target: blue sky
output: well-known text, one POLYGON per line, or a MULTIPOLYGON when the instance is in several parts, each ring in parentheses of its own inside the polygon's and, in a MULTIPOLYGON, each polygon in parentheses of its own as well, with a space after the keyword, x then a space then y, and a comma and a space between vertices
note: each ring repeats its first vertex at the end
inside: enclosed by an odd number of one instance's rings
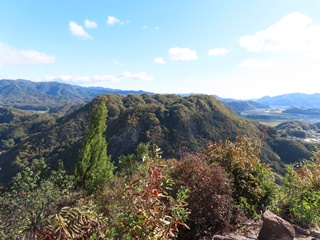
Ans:
POLYGON ((51 0, 0 0, 0 79, 28 79, 34 81, 56 81, 85 86, 101 86, 109 88, 143 90, 161 93, 203 93, 239 99, 257 98, 267 95, 271 96, 295 92, 311 93, 320 92, 320 1, 316 0, 197 0, 90 0, 51 0))

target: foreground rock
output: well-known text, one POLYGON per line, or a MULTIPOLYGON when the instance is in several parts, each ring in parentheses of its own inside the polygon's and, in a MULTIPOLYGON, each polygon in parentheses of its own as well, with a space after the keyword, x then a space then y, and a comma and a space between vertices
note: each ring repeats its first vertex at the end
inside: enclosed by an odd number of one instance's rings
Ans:
POLYGON ((239 235, 231 234, 230 234, 226 236, 216 235, 213 237, 213 240, 252 240, 256 238, 251 238, 239 235))
POLYGON ((307 230, 296 225, 292 225, 288 222, 276 215, 269 211, 266 211, 263 215, 263 219, 258 221, 250 220, 244 224, 243 222, 243 227, 232 233, 225 235, 217 235, 213 236, 212 240, 320 240, 320 226, 313 226, 307 230))
POLYGON ((263 223, 259 233, 258 239, 261 240, 293 240, 295 236, 295 230, 291 224, 285 220, 276 215, 269 211, 266 211, 263 215, 263 223))

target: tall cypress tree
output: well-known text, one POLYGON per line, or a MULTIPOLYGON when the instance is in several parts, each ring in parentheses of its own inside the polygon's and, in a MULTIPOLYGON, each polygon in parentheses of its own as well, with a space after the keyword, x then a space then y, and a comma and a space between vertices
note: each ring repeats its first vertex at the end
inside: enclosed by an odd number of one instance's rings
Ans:
POLYGON ((106 129, 107 109, 106 106, 105 101, 101 101, 97 109, 93 110, 91 114, 90 123, 88 128, 88 132, 78 156, 78 163, 76 167, 75 172, 76 180, 79 185, 84 188, 90 192, 96 191, 100 186, 112 181, 113 175, 114 165, 111 163, 110 158, 107 154, 107 143, 105 137, 103 135, 106 129))

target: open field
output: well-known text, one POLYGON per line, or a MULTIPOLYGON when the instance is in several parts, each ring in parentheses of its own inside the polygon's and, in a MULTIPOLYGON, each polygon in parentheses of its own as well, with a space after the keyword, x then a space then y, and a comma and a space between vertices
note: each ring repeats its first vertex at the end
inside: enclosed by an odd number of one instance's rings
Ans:
POLYGON ((285 108, 270 108, 268 109, 259 109, 247 111, 241 113, 240 116, 246 118, 260 122, 270 126, 275 126, 281 123, 282 122, 290 120, 301 121, 313 124, 319 122, 320 122, 320 113, 319 115, 297 114, 284 113, 285 108))

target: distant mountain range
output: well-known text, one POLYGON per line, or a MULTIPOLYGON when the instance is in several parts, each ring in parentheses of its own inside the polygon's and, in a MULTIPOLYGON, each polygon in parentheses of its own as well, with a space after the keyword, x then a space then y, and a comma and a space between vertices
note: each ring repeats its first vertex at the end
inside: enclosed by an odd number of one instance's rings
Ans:
POLYGON ((266 96, 262 98, 256 100, 256 102, 272 106, 287 106, 294 107, 315 108, 320 108, 320 93, 311 94, 297 93, 293 93, 289 94, 286 94, 272 97, 268 96, 266 96))
MULTIPOLYGON (((28 109, 28 106, 49 107, 58 106, 62 104, 73 104, 86 103, 90 101, 95 97, 102 94, 112 94, 116 93, 125 96, 132 94, 147 94, 152 95, 155 93, 139 90, 141 91, 115 89, 99 87, 84 87, 56 82, 36 82, 21 79, 13 80, 2 79, 0 82, 0 105, 9 106, 13 106, 21 108, 28 109)), ((217 99, 222 101, 235 111, 238 112, 260 108, 268 108, 269 106, 282 107, 320 108, 320 93, 313 94, 294 93, 290 94, 286 94, 273 97, 266 96, 254 101, 238 100, 216 97, 217 99)), ((182 96, 188 96, 193 94, 179 94, 182 96)))
POLYGON ((320 108, 320 93, 311 94, 297 93, 293 93, 289 94, 285 94, 272 97, 268 96, 263 97, 259 99, 253 100, 237 100, 229 98, 223 98, 216 96, 215 97, 223 102, 233 109, 234 111, 239 112, 261 108, 280 107, 287 107, 310 108, 320 108))
POLYGON ((150 93, 143 91, 124 90, 96 87, 83 87, 67 84, 56 82, 35 82, 28 80, 24 80, 20 79, 16 80, 1 79, 0 82, 0 105, 9 106, 26 106, 30 105, 35 106, 55 106, 68 103, 84 103, 88 102, 100 94, 115 93, 122 95, 150 93))

